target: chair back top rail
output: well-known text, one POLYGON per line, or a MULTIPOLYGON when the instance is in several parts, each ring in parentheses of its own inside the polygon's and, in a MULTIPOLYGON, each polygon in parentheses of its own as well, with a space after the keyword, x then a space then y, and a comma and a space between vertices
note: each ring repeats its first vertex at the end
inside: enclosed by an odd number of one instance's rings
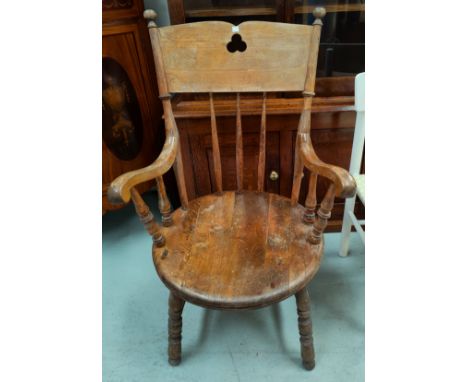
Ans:
POLYGON ((206 21, 159 28, 159 36, 168 89, 172 93, 215 92, 252 92, 275 91, 303 91, 307 70, 312 30, 312 26, 256 21, 248 21, 236 26, 224 21, 206 21))

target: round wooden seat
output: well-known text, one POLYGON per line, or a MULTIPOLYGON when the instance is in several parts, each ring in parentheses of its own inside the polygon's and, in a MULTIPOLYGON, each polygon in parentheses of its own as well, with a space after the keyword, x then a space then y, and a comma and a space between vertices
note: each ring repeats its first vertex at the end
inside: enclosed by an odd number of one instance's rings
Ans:
POLYGON ((239 192, 228 191, 218 194, 212 194, 190 201, 187 210, 178 209, 173 214, 173 225, 161 228, 166 241, 163 247, 153 246, 153 259, 158 273, 164 283, 180 298, 202 306, 224 309, 233 308, 250 308, 263 306, 282 300, 301 290, 312 278, 318 269, 323 252, 323 241, 315 245, 306 240, 313 226, 303 223, 304 206, 299 205, 291 206, 290 199, 274 194, 247 191, 239 192))

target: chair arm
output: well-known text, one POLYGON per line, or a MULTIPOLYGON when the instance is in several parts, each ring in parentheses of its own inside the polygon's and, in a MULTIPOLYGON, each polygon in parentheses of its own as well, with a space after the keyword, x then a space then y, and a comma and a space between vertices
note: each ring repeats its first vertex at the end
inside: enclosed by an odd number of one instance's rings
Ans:
POLYGON ((139 184, 163 175, 170 169, 176 159, 179 142, 179 137, 177 127, 166 131, 166 139, 162 151, 156 160, 151 164, 143 168, 125 173, 116 178, 111 184, 108 190, 107 195, 108 200, 113 204, 128 203, 131 197, 131 188, 139 184))
POLYGON ((337 197, 346 198, 354 196, 356 191, 356 184, 354 179, 346 170, 339 167, 322 162, 316 154, 311 142, 310 133, 298 133, 298 137, 300 142, 300 151, 304 164, 304 166, 314 173, 329 179, 334 183, 337 197))

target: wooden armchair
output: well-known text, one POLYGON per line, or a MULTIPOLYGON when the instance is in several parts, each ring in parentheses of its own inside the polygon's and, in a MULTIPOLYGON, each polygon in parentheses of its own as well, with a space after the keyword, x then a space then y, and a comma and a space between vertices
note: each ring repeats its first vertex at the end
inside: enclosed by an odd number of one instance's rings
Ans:
POLYGON ((310 137, 310 112, 314 91, 317 59, 324 8, 316 8, 314 12, 316 19, 312 26, 252 21, 235 26, 227 22, 211 21, 158 28, 155 23, 156 12, 145 10, 151 39, 166 127, 166 139, 162 152, 152 165, 124 174, 115 179, 108 192, 108 199, 115 204, 133 200, 138 216, 153 239, 153 258, 157 273, 169 290, 169 363, 174 366, 181 361, 182 310, 186 301, 208 308, 223 309, 238 309, 257 308, 276 303, 294 294, 296 298, 303 365, 310 370, 315 366, 307 285, 318 270, 323 252, 322 236, 336 196, 351 197, 355 192, 355 182, 346 170, 322 162, 315 154, 310 137), (209 93, 216 193, 191 200, 187 197, 182 161, 192 158, 182 158, 177 127, 172 111, 171 98, 172 93, 209 93), (304 103, 297 134, 292 192, 290 198, 264 192, 267 106, 267 92, 303 91, 304 103), (237 191, 223 191, 214 94, 223 92, 237 93, 236 150, 237 191), (242 96, 246 92, 263 92, 263 107, 261 117, 257 191, 243 190, 242 96), (159 207, 162 217, 162 227, 157 224, 135 186, 155 178, 159 197, 159 207), (173 212, 165 190, 162 175, 174 166, 182 207, 173 212), (325 177, 330 181, 328 190, 315 217, 316 200, 315 191, 317 176, 325 177), (311 172, 305 208, 297 203, 304 167, 311 172))

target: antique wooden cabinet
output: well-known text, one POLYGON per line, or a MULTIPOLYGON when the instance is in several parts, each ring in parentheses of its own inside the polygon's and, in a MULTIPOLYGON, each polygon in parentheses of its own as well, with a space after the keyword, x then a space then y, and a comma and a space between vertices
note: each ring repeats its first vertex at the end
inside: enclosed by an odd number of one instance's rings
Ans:
MULTIPOLYGON (((103 93, 102 148, 102 204, 103 212, 123 206, 112 206, 107 200, 106 195, 109 184, 119 175, 125 172, 142 167, 152 162, 158 154, 156 139, 163 125, 162 118, 162 107, 158 97, 154 65, 147 27, 142 15, 144 8, 142 0, 102 0, 102 89, 103 93)), ((153 184, 147 183, 141 186, 140 191, 144 191, 150 188, 153 184)))

